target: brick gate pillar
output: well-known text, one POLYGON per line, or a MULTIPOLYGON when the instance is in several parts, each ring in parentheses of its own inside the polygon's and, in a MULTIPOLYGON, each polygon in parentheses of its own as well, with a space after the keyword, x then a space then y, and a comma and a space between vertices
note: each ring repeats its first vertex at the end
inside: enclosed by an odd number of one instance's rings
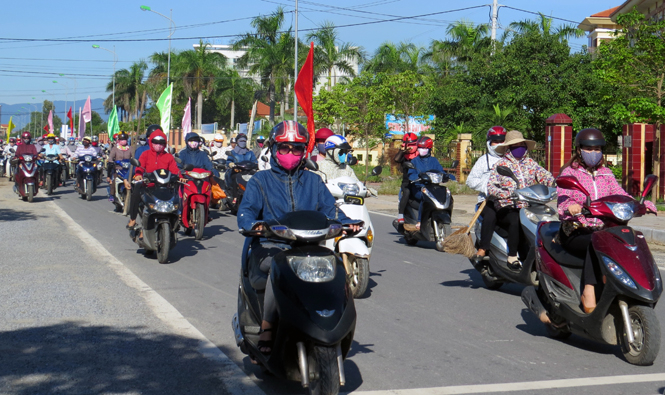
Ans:
POLYGON ((571 157, 573 144, 572 121, 566 114, 561 113, 553 115, 546 120, 546 131, 545 152, 546 156, 545 165, 546 169, 554 176, 558 176, 560 169, 571 157))
POLYGON ((622 168, 623 172, 622 185, 629 194, 635 196, 641 192, 643 181, 646 175, 651 174, 652 170, 652 161, 654 134, 655 126, 650 124, 638 123, 624 125, 622 134, 623 140, 623 153, 622 168))

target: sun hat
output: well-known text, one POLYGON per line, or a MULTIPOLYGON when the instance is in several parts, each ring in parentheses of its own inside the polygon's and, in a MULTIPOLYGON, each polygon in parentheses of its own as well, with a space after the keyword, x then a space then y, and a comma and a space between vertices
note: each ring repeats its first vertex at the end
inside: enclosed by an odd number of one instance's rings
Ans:
POLYGON ((510 131, 506 134, 504 143, 495 146, 495 151, 499 154, 503 155, 508 147, 522 142, 526 142, 527 150, 533 150, 536 144, 535 141, 531 140, 524 139, 523 134, 516 130, 512 130, 514 131, 510 131))

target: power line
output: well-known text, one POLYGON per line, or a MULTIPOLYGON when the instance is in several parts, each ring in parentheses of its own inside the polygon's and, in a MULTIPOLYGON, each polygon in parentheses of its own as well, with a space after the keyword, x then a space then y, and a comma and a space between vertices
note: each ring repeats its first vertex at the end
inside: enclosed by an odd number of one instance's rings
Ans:
MULTIPOLYGON (((558 20, 566 22, 573 23, 579 25, 581 25, 594 26, 591 24, 580 23, 580 22, 562 18, 552 16, 544 16, 550 19, 558 20)), ((535 12, 504 5, 500 7, 518 11, 535 15, 545 15, 540 12, 535 12)))

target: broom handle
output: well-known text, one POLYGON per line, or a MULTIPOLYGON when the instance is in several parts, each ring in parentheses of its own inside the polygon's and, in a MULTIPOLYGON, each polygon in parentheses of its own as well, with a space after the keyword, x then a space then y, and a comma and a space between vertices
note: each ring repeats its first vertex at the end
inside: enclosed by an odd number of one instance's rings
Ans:
POLYGON ((481 204, 476 212, 474 216, 469 224, 467 234, 470 234, 473 226, 478 219, 482 212, 486 204, 487 200, 486 198, 481 204))

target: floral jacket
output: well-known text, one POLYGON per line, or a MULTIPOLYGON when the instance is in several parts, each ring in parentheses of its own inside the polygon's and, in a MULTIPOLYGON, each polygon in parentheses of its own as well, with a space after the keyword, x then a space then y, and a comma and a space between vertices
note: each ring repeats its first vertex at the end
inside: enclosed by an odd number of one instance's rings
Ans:
MULTIPOLYGON (((494 166, 490 174, 487 189, 488 195, 495 200, 495 207, 498 209, 513 205, 513 201, 509 198, 516 190, 527 187, 532 185, 541 184, 553 187, 555 184, 555 179, 550 173, 526 155, 520 160, 514 158, 508 149, 504 155, 494 166), (515 181, 510 178, 498 174, 497 169, 498 166, 505 166, 511 169, 519 181, 519 185, 516 185, 515 181)), ((516 202, 515 207, 520 208, 527 207, 529 203, 523 202, 516 202)))
MULTIPOLYGON (((564 169, 560 176, 574 176, 591 195, 591 201, 596 200, 607 196, 616 195, 630 196, 618 183, 611 170, 603 166, 593 173, 588 172, 585 168, 581 167, 578 163, 574 162, 571 166, 564 169)), ((582 215, 574 216, 567 212, 568 207, 573 204, 584 205, 586 201, 585 195, 579 191, 557 188, 558 200, 558 210, 560 221, 573 222, 576 227, 599 228, 603 226, 602 220, 597 218, 587 218, 582 215)), ((645 201, 646 208, 656 212, 656 206, 650 201, 645 201)))

